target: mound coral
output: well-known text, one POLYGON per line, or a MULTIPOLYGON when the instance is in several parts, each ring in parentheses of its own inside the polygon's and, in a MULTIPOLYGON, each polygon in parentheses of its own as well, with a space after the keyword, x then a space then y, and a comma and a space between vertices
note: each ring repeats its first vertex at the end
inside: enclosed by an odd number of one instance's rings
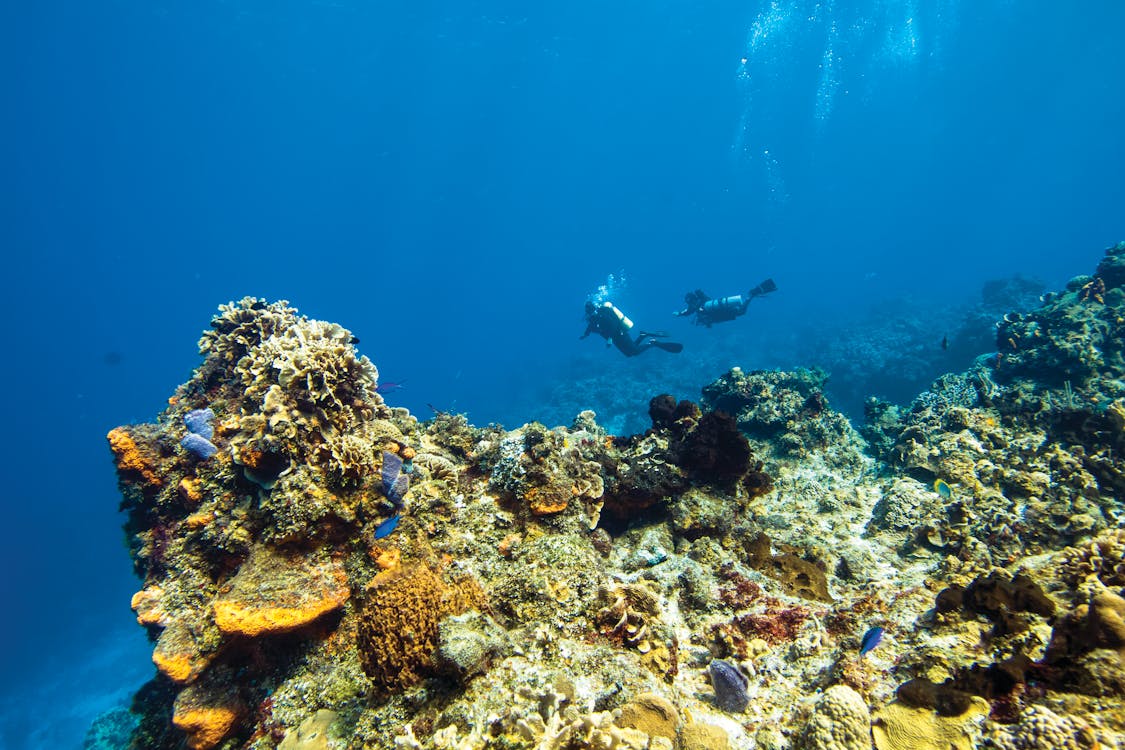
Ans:
POLYGON ((859 694, 846 685, 834 685, 823 692, 813 706, 812 713, 799 738, 798 747, 802 750, 868 750, 871 746, 871 720, 867 705, 859 694))
POLYGON ((989 746, 1001 750, 1096 750, 1101 746, 1094 731, 1085 721, 1071 717, 1061 717, 1046 707, 1032 705, 1022 713, 1017 724, 1011 725, 999 725, 993 728, 987 739, 989 746))
POLYGON ((703 389, 703 404, 705 409, 725 412, 735 416, 739 428, 752 438, 763 441, 783 453, 798 456, 825 449, 837 442, 850 428, 843 415, 830 409, 822 388, 828 375, 821 371, 800 369, 793 372, 769 371, 744 372, 739 368, 735 368, 703 389))

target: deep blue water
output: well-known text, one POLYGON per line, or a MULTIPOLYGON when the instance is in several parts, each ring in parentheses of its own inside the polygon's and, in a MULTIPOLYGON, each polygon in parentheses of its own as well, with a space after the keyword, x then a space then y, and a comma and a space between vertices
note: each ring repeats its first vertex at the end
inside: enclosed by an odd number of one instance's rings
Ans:
POLYGON ((120 533, 115 480, 103 434, 116 424, 151 420, 198 363, 195 344, 218 304, 247 295, 289 300, 304 313, 348 326, 386 379, 407 384, 387 398, 426 418, 432 406, 510 425, 583 408, 594 394, 564 384, 604 372, 680 389, 704 385, 733 363, 748 368, 796 365, 810 330, 863 337, 862 315, 877 303, 905 315, 973 304, 984 281, 1021 272, 1053 287, 1094 268, 1102 248, 1125 237, 1125 61, 1119 56, 1125 4, 933 0, 564 3, 552 8, 513 2, 226 2, 44 2, 0 5, 0 210, 5 262, 3 391, 6 395, 0 694, 0 748, 77 747, 88 720, 149 676, 148 647, 127 606, 136 587, 120 533), (643 327, 665 327, 688 346, 676 359, 657 351, 628 361, 594 340, 581 341, 583 300, 612 272, 627 279, 615 301, 643 327), (740 321, 707 331, 670 317, 689 288, 735 294, 770 275, 781 288, 740 321))

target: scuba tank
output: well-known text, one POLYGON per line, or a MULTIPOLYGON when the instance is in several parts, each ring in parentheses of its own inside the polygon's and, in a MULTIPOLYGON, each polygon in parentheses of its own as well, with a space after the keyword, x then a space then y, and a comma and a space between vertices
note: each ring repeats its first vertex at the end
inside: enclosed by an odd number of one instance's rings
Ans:
POLYGON ((604 308, 609 308, 626 330, 633 327, 633 322, 626 316, 614 305, 608 301, 602 304, 604 308))
POLYGON ((708 300, 700 306, 700 312, 706 315, 718 317, 723 316, 733 316, 739 312, 746 306, 742 295, 735 295, 717 299, 708 300))

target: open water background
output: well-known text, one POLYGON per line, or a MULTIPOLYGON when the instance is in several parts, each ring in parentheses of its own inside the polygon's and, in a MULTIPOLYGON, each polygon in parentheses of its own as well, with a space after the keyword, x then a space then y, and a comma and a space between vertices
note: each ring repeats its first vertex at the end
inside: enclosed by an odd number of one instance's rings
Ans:
POLYGON ((218 304, 247 295, 290 300, 301 312, 348 326, 386 379, 406 384, 387 398, 425 418, 433 406, 508 425, 600 404, 559 384, 625 369, 659 389, 666 380, 703 386, 727 367, 794 366, 800 332, 862 318, 874 304, 909 316, 973 303, 984 280, 1021 273, 1058 288, 1070 276, 1093 271, 1103 247, 1125 237, 1125 62, 1121 50, 1125 3, 1003 0, 784 0, 525 3, 212 0, 169 2, 43 0, 0 4, 0 243, 3 247, 3 541, 0 562, 0 749, 79 747, 90 719, 122 700, 152 673, 148 646, 127 605, 137 583, 122 541, 115 477, 103 435, 117 424, 152 420, 198 362, 195 344, 218 304), (620 280, 614 299, 642 327, 667 329, 688 346, 676 360, 656 351, 627 362, 595 340, 580 341, 582 301, 612 273, 620 280), (670 317, 686 290, 700 286, 716 296, 738 293, 769 276, 781 287, 742 320, 706 331, 670 317))

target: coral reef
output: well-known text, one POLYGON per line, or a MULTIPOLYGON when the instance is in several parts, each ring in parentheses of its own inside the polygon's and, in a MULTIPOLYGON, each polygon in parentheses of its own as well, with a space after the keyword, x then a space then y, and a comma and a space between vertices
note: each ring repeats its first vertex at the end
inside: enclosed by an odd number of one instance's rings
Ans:
MULTIPOLYGON (((426 423, 383 402, 375 367, 341 326, 307 319, 287 304, 249 298, 221 307, 199 344, 203 362, 153 423, 119 427, 107 435, 121 491, 128 548, 141 583, 130 605, 152 639, 157 676, 135 696, 132 718, 91 732, 123 731, 137 750, 433 748, 531 750, 592 748, 834 750, 929 748, 1125 747, 1125 553, 1120 496, 1125 487, 1125 392, 1117 314, 1125 299, 1125 244, 1111 249, 1095 275, 1078 279, 1034 309, 1012 310, 996 329, 1000 352, 935 380, 906 408, 871 401, 862 435, 827 400, 821 371, 730 371, 705 387, 699 404, 659 392, 636 404, 634 434, 609 429, 587 410, 565 426, 475 427, 462 416, 438 412, 426 423), (861 653, 864 632, 883 632, 880 648, 861 653), (183 442, 191 435, 215 447, 207 457, 183 442)), ((998 297, 1025 296, 1020 285, 994 290, 998 297)))
POLYGON ((1046 287, 1042 282, 1017 275, 987 281, 982 285, 978 302, 950 307, 946 302, 935 306, 904 299, 893 299, 880 302, 853 318, 819 322, 815 328, 801 332, 790 360, 818 367, 830 376, 825 388, 838 409, 857 419, 863 412, 865 402, 873 396, 885 402, 907 403, 943 372, 965 368, 977 356, 995 349, 995 323, 1006 314, 1027 311, 1037 306, 1046 287))
POLYGON ((997 725, 987 739, 986 746, 1002 750, 1093 750, 1100 746, 1094 733, 1084 721, 1070 717, 1060 717, 1048 708, 1041 706, 1030 706, 1015 725, 997 725))
POLYGON ((822 391, 828 375, 822 371, 800 370, 793 372, 758 372, 746 373, 736 368, 703 389, 705 407, 735 414, 740 429, 750 437, 766 442, 777 452, 800 457, 838 443, 850 428, 847 420, 843 415, 828 408, 828 402, 822 391))

